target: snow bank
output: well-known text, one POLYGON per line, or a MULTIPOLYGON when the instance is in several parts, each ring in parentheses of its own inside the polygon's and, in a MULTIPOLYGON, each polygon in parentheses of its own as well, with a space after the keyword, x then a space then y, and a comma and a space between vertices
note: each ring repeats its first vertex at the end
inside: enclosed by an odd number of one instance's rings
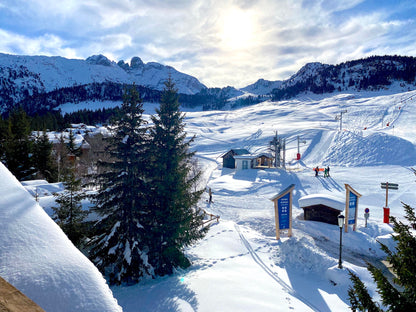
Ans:
POLYGON ((310 194, 312 195, 307 195, 300 198, 298 202, 299 203, 299 207, 308 207, 310 206, 322 204, 340 211, 343 211, 345 207, 345 202, 338 198, 334 196, 326 194, 310 194))
POLYGON ((7 169, 0 162, 0 229, 0 275, 34 301, 46 311, 92 311, 100 312, 107 311, 121 311, 103 277, 91 262, 72 244, 61 230, 36 202, 33 198, 7 169))
POLYGON ((330 257, 318 248, 312 238, 307 236, 297 237, 295 236, 282 242, 275 256, 275 263, 279 266, 286 268, 294 269, 299 272, 308 273, 316 273, 320 274, 325 272, 326 269, 336 264, 336 259, 330 257))

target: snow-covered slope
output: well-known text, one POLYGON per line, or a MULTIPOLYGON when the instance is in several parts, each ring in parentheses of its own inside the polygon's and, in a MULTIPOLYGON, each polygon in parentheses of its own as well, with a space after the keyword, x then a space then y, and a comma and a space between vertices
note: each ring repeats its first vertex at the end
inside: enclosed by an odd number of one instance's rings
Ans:
POLYGON ((391 226, 383 223, 383 207, 385 203, 385 191, 380 188, 380 182, 399 183, 399 190, 390 192, 389 203, 391 214, 402 220, 404 212, 400 201, 416 206, 414 175, 408 166, 416 166, 415 144, 416 130, 412 122, 416 116, 416 91, 390 95, 359 92, 327 96, 310 94, 290 100, 277 102, 266 102, 232 111, 186 112, 186 120, 188 135, 196 135, 194 146, 207 183, 214 193, 212 205, 208 203, 207 192, 199 204, 209 212, 220 216, 220 222, 213 224, 206 238, 187 250, 193 264, 190 268, 163 279, 148 281, 130 288, 114 287, 113 292, 126 312, 135 311, 139 302, 143 311, 196 311, 203 312, 218 311, 350 311, 348 297, 349 278, 346 268, 357 273, 368 287, 373 298, 380 300, 364 261, 379 264, 384 255, 376 241, 380 241, 392 247, 391 226), (298 200, 305 195, 324 194, 344 201, 340 207, 345 207, 345 183, 360 193, 357 230, 343 234, 343 269, 338 269, 339 245, 339 226, 305 220, 298 200), (286 140, 287 170, 273 169, 237 171, 222 167, 221 156, 231 148, 247 148, 254 153, 266 151, 276 131, 286 140), (280 241, 276 241, 273 203, 269 199, 291 184, 295 184, 293 204, 293 237, 289 238, 284 232, 280 241), (312 167, 330 164, 331 178, 315 177, 312 167), (342 110, 348 110, 343 116, 342 132, 335 117, 342 110), (370 219, 364 227, 364 208, 370 208, 370 219), (295 161, 299 136, 301 161, 295 161), (397 113, 399 105, 401 113, 397 113))
MULTIPOLYGON (((125 312, 148 311, 172 312, 185 311, 211 312, 216 311, 254 311, 258 312, 281 311, 343 311, 350 311, 348 297, 349 278, 347 269, 355 271, 369 288, 371 296, 381 302, 370 274, 366 269, 366 261, 382 266, 381 261, 385 256, 379 247, 378 240, 393 248, 391 225, 383 224, 383 208, 385 204, 385 191, 380 186, 381 182, 399 183, 399 189, 389 192, 388 204, 392 215, 403 221, 404 212, 401 201, 416 207, 415 177, 410 167, 416 167, 415 147, 416 143, 416 91, 394 94, 390 91, 334 93, 330 95, 302 94, 293 99, 276 102, 269 101, 229 111, 188 111, 184 120, 189 137, 196 135, 192 147, 196 152, 203 175, 202 185, 213 190, 213 203, 208 203, 208 193, 204 194, 198 206, 220 217, 219 223, 213 223, 206 237, 185 250, 193 265, 185 270, 179 270, 172 275, 152 280, 146 280, 137 285, 129 287, 112 286, 113 293, 125 312), (357 229, 343 234, 342 260, 344 269, 338 269, 339 245, 339 226, 304 220, 299 201, 304 196, 318 194, 329 195, 342 202, 345 198, 345 183, 349 185, 362 195, 359 200, 357 229), (271 141, 276 132, 286 140, 286 170, 273 168, 237 171, 222 167, 221 156, 231 148, 247 148, 253 153, 267 152, 271 141), (274 207, 270 199, 291 184, 295 184, 293 195, 293 235, 291 239, 283 232, 280 241, 276 241, 274 207), (330 165, 330 178, 315 177, 312 168, 330 165), (366 228, 363 215, 365 207, 370 209, 370 217, 366 228), (342 127, 334 117, 344 110, 342 127), (298 136, 301 161, 295 160, 298 149, 298 136)), ((40 203, 48 212, 53 199, 50 193, 54 185, 41 186, 44 196, 40 198, 40 203)), ((155 103, 145 103, 145 114, 154 114, 155 103)), ((21 243, 24 248, 29 237, 25 236, 21 243)), ((48 258, 45 253, 33 257, 48 258)), ((35 183, 25 187, 32 191, 35 183)))
POLYGON ((55 312, 66 311, 70 312, 77 311, 112 312, 121 310, 101 274, 95 267, 69 240, 61 230, 37 203, 34 199, 4 166, 0 162, 0 276, 12 284, 46 311, 55 312))

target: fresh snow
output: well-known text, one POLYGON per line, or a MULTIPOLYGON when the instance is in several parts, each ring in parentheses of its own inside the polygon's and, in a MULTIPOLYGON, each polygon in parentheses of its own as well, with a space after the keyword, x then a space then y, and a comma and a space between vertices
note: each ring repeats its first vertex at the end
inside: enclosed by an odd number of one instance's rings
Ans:
POLYGON ((345 209, 345 198, 341 199, 327 194, 312 194, 301 197, 298 201, 299 205, 300 208, 307 207, 314 205, 317 205, 322 204, 335 209, 342 211, 345 209))
POLYGON ((107 311, 122 311, 121 307, 118 305, 104 279, 98 270, 69 240, 54 221, 48 216, 35 200, 4 166, 0 162, 0 218, 1 222, 0 241, 0 275, 6 280, 21 291, 46 311, 94 311, 98 312, 107 311))
MULTIPOLYGON (((189 137, 197 135, 191 149, 197 150, 198 162, 203 171, 201 187, 211 188, 213 192, 213 204, 208 204, 208 192, 204 194, 199 206, 208 212, 220 216, 219 223, 213 222, 206 238, 185 250, 193 265, 185 270, 177 270, 173 275, 145 281, 131 287, 115 286, 110 288, 124 311, 303 311, 350 311, 347 292, 350 285, 347 269, 356 272, 368 287, 373 298, 380 299, 366 266, 366 260, 382 267, 381 261, 385 256, 379 247, 378 240, 394 248, 391 226, 382 222, 385 203, 385 191, 380 186, 381 182, 399 183, 399 189, 390 191, 388 203, 392 215, 403 221, 404 212, 401 201, 416 207, 415 176, 409 167, 416 166, 416 127, 416 92, 397 93, 393 95, 390 89, 386 94, 366 92, 324 95, 304 94, 287 101, 263 103, 231 111, 190 111, 186 113, 186 127, 189 137), (359 201, 357 230, 343 233, 343 269, 338 269, 340 228, 335 225, 303 220, 303 211, 300 207, 299 198, 315 195, 345 201, 345 183, 349 185, 362 195, 359 201), (287 140, 286 170, 273 168, 262 170, 235 170, 222 167, 221 155, 233 148, 246 148, 253 154, 268 152, 268 146, 276 132, 287 140), (270 199, 292 184, 296 184, 293 193, 293 235, 290 239, 283 233, 279 242, 275 237, 274 208, 270 199), (331 167, 331 178, 315 177, 313 167, 331 167), (335 116, 345 109, 341 132, 335 116), (364 208, 370 208, 368 226, 364 227, 364 208), (295 161, 300 136, 301 161, 295 161)), ((2 228, 7 228, 6 241, 12 241, 17 248, 0 257, 11 259, 7 264, 13 266, 16 261, 23 269, 11 275, 17 287, 25 292, 37 293, 37 281, 47 289, 54 283, 28 270, 32 264, 22 263, 20 253, 25 257, 30 242, 38 240, 39 230, 23 235, 18 228, 9 228, 13 224, 8 216, 2 228)), ((27 206, 20 198, 30 199, 22 192, 13 178, 3 170, 1 181, 14 181, 15 188, 2 191, 2 199, 11 197, 3 209, 9 213, 27 206)), ((30 258, 36 262, 47 261, 49 270, 59 277, 67 277, 65 266, 57 274, 54 265, 61 267, 61 259, 37 246, 30 258)), ((42 183, 38 183, 38 191, 46 195, 40 198, 40 203, 48 213, 53 201, 42 183)), ((57 246, 67 239, 48 234, 57 246)), ((60 287, 70 294, 74 292, 73 282, 60 287)), ((28 226, 39 219, 33 218, 21 220, 23 226, 28 226)), ((45 215, 37 228, 52 222, 45 215)), ((49 295, 50 305, 56 304, 55 296, 49 295)), ((94 300, 103 299, 98 290, 94 300)), ((34 190, 29 182, 25 187, 34 190)), ((72 267, 71 274, 78 273, 72 267)), ((154 113, 151 108, 145 113, 154 113)), ((67 249, 74 247, 68 243, 67 249)), ((2 264, 2 270, 8 267, 2 264)), ((57 308, 50 311, 61 311, 57 308)))

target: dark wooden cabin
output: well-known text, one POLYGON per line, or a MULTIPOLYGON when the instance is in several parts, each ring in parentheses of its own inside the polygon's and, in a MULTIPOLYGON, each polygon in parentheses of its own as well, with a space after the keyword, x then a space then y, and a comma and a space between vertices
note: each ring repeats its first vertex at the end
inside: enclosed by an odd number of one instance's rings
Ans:
POLYGON ((299 199, 299 205, 304 211, 304 220, 316 221, 331 224, 338 225, 338 215, 343 211, 345 207, 345 203, 328 195, 314 194, 316 195, 308 195, 303 197, 299 199))
POLYGON ((223 168, 230 168, 232 169, 236 168, 236 165, 235 161, 234 156, 238 156, 250 154, 250 153, 248 150, 244 149, 232 149, 220 157, 224 158, 223 159, 223 168))

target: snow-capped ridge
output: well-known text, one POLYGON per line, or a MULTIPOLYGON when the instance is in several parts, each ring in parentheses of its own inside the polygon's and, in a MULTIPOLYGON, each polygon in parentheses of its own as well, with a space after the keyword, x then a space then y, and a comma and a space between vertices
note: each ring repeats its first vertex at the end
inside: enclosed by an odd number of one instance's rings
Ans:
POLYGON ((34 94, 41 94, 75 86, 105 83, 128 84, 134 83, 155 90, 162 91, 166 80, 171 77, 179 93, 188 94, 195 94, 207 88, 194 77, 178 71, 172 67, 153 62, 145 63, 138 57, 133 57, 130 65, 122 61, 115 63, 103 55, 92 55, 85 60, 77 59, 69 59, 57 56, 24 56, 4 54, 0 54, 0 111, 5 110, 14 106, 34 94))
POLYGON ((114 63, 108 59, 108 58, 101 54, 98 55, 95 55, 91 56, 86 59, 86 62, 92 65, 97 65, 110 66, 114 63))
POLYGON ((281 86, 282 82, 283 81, 277 80, 279 81, 274 81, 266 80, 262 78, 261 78, 252 84, 240 89, 242 91, 243 91, 258 95, 264 95, 269 94, 272 90, 277 88, 281 86))

